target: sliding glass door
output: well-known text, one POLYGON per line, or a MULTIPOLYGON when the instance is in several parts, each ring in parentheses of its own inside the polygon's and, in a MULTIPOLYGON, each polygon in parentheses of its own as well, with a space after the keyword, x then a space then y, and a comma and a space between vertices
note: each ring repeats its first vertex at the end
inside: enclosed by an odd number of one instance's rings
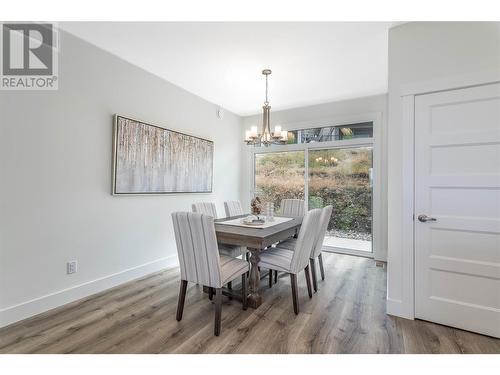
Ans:
POLYGON ((373 257, 374 247, 377 253, 379 245, 377 241, 373 247, 373 225, 374 207, 378 216, 380 208, 380 201, 377 195, 380 189, 380 181, 377 177, 379 172, 375 170, 375 185, 373 181, 373 169, 379 165, 380 154, 374 152, 375 143, 373 122, 360 122, 347 125, 334 125, 290 131, 287 145, 279 146, 253 148, 252 153, 254 160, 253 188, 254 196, 260 197, 263 202, 274 202, 276 212, 280 207, 281 200, 287 198, 305 199, 307 209, 320 208, 329 205, 333 205, 333 213, 328 225, 327 233, 323 245, 325 250, 373 257))
POLYGON ((308 209, 321 208, 327 205, 333 205, 333 213, 329 223, 326 237, 323 244, 326 249, 357 253, 372 253, 372 174, 373 156, 372 147, 353 147, 347 148, 312 149, 308 150, 308 209))
POLYGON ((282 152, 255 153, 254 168, 255 172, 254 177, 254 195, 259 197, 264 202, 273 202, 275 206, 275 210, 279 210, 281 200, 288 198, 305 199, 305 155, 304 151, 286 151, 282 152))

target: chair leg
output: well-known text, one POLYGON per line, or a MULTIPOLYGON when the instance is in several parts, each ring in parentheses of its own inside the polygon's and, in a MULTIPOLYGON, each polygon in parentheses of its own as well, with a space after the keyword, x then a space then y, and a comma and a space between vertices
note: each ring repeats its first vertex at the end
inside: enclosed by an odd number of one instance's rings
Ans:
POLYGON ((221 322, 222 300, 222 288, 216 288, 215 291, 215 315, 214 330, 214 334, 215 336, 219 336, 221 329, 221 322))
POLYGON ((210 300, 213 300, 214 290, 212 287, 209 287, 208 290, 208 295, 210 300))
POLYGON ((274 272, 274 282, 276 285, 278 278, 278 272, 276 269, 274 272))
POLYGON ((325 280, 324 268, 323 265, 322 255, 321 253, 318 257, 319 261, 321 276, 322 280, 325 280))
POLYGON ((273 270, 271 269, 269 269, 269 288, 272 288, 273 278, 273 270))
POLYGON ((182 319, 183 312, 185 300, 187 285, 188 282, 185 280, 181 280, 179 296, 177 309, 176 320, 179 321, 182 319))
POLYGON ((317 284, 317 279, 316 270, 315 259, 313 258, 314 259, 310 259, 310 266, 311 270, 312 280, 314 291, 315 292, 317 292, 318 289, 317 284))
POLYGON ((242 285, 241 289, 242 293, 242 300, 243 310, 247 310, 248 303, 247 302, 247 280, 246 273, 242 274, 242 285))
POLYGON ((312 298, 312 291, 310 275, 309 265, 307 265, 304 270, 306 281, 308 292, 309 298, 312 298))
POLYGON ((298 294, 297 279, 297 275, 293 274, 290 274, 292 291, 293 304, 294 312, 297 316, 299 311, 298 300, 298 294))
MULTIPOLYGON (((228 290, 232 290, 232 281, 230 282, 228 282, 227 285, 228 290)), ((228 300, 232 300, 232 297, 229 296, 228 298, 230 299, 228 300)))

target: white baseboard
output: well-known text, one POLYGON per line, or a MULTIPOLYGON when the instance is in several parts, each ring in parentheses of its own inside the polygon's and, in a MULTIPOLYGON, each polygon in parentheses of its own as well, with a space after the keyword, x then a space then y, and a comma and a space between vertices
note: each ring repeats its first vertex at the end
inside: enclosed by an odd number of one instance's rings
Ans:
POLYGON ((401 317, 407 319, 414 320, 414 314, 410 306, 406 306, 401 300, 396 300, 388 298, 386 301, 386 314, 401 317))
POLYGON ((103 291, 124 283, 164 269, 171 268, 178 266, 177 254, 166 257, 150 262, 87 282, 62 290, 52 293, 12 306, 0 310, 0 328, 16 322, 77 300, 103 291))

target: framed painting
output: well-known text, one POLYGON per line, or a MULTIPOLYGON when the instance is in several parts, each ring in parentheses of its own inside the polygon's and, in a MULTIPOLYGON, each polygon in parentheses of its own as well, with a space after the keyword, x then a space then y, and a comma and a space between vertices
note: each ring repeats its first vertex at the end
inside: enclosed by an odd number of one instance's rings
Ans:
POLYGON ((112 195, 149 194, 200 193, 212 193, 213 175, 213 141, 167 129, 163 127, 115 114, 114 119, 113 146, 113 182, 112 195))

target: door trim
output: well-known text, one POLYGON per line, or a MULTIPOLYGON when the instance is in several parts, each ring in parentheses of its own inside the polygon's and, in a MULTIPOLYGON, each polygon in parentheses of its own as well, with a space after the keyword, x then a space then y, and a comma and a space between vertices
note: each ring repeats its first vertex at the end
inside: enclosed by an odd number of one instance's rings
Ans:
POLYGON ((500 82, 500 69, 492 69, 490 70, 481 71, 455 76, 450 76, 431 80, 415 82, 407 84, 401 86, 399 93, 400 97, 415 95, 419 95, 442 91, 446 91, 496 83, 500 82))
MULTIPOLYGON (((386 308, 387 314, 414 320, 415 316, 415 243, 414 231, 415 183, 415 120, 414 116, 415 106, 415 96, 429 94, 434 92, 455 90, 491 84, 500 83, 500 69, 495 69, 458 76, 453 76, 422 82, 411 83, 400 87, 399 92, 401 111, 402 151, 402 170, 401 201, 395 203, 401 211, 400 240, 388 249, 388 252, 400 250, 399 263, 388 263, 388 290, 395 284, 401 285, 401 300, 391 299, 388 293, 386 308)), ((389 233, 389 241, 393 234, 389 233)))

